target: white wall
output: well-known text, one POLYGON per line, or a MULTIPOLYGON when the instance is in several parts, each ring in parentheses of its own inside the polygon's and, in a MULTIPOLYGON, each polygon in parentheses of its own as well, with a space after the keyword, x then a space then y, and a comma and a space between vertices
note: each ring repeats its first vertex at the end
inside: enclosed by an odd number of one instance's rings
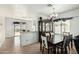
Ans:
POLYGON ((6 18, 5 19, 5 35, 6 39, 8 37, 13 37, 14 35, 14 23, 13 25, 14 19, 6 18))
MULTIPOLYGON (((8 37, 14 37, 14 26, 13 22, 18 21, 19 22, 23 21, 21 22, 26 22, 26 25, 23 26, 25 26, 24 30, 25 28, 26 32, 21 32, 21 38, 20 41, 21 39, 21 44, 22 46, 30 44, 37 42, 38 42, 38 31, 31 31, 33 30, 32 26, 33 26, 32 22, 33 24, 33 19, 32 21, 30 20, 31 21, 27 20, 29 21, 15 19, 10 18, 6 18, 5 21, 5 35, 6 39, 8 37), (30 31, 31 32, 27 32, 28 28, 30 31), (27 27, 27 25, 28 25, 28 26, 27 27), (29 27, 29 25, 30 25, 30 26, 29 27)), ((38 27, 37 26, 37 28, 38 28, 38 27)))
POLYGON ((14 10, 13 5, 4 4, 0 4, 0 16, 5 17, 10 17, 14 16, 14 10))
MULTIPOLYGON (((36 15, 36 13, 31 10, 33 9, 28 9, 28 7, 24 5, 14 4, 0 4, 0 16, 3 17, 8 17, 9 18, 4 21, 6 22, 6 24, 5 28, 6 26, 6 33, 7 31, 6 37, 11 37, 15 35, 13 35, 14 31, 13 33, 14 29, 13 28, 13 23, 11 23, 15 20, 11 19, 8 19, 10 18, 12 18, 17 19, 15 18, 19 19, 32 20, 37 20, 36 15), (25 17, 25 18, 24 19, 24 17, 25 17)), ((28 28, 30 28, 29 26, 28 28)), ((30 24, 30 23, 29 22, 29 24, 30 24)))
POLYGON ((5 18, 1 17, 0 18, 0 48, 3 43, 5 39, 5 18))
MULTIPOLYGON (((79 35, 79 17, 75 18, 74 17, 71 21, 71 26, 70 30, 71 32, 74 36, 79 35)), ((75 16, 79 16, 79 9, 76 9, 62 14, 61 13, 59 17, 68 17, 75 16)))
POLYGON ((33 11, 33 8, 29 8, 27 5, 19 4, 0 4, 0 16, 7 17, 16 18, 20 18, 18 19, 23 18, 25 17, 27 21, 30 17, 35 17, 36 19, 37 13, 38 12, 33 11))
MULTIPOLYGON (((37 12, 32 11, 32 9, 28 9, 28 7, 23 5, 18 5, 16 4, 16 5, 14 5, 12 4, 12 5, 6 5, 6 4, 2 4, 2 5, 0 5, 0 16, 5 18, 5 17, 8 17, 8 19, 5 19, 5 21, 3 21, 3 19, 0 19, 0 23, 2 23, 2 21, 5 22, 5 29, 1 30, 1 32, 0 32, 2 35, 0 36, 0 40, 1 41, 0 44, 4 43, 2 41, 4 37, 3 36, 2 32, 5 32, 5 37, 13 37, 14 36, 14 25, 13 25, 13 22, 14 20, 10 18, 15 18, 16 19, 17 18, 17 19, 25 19, 25 20, 37 20, 37 12), (5 30, 5 31, 2 30, 5 30)), ((29 36, 26 34, 27 35, 27 38, 31 39, 30 41, 31 41, 31 44, 33 41, 32 38, 34 39, 34 42, 38 41, 37 37, 39 36, 37 35, 38 34, 38 32, 35 33, 30 33, 29 36), (32 38, 29 38, 29 36, 33 36, 34 35, 34 38, 32 37, 32 38), (31 34, 33 34, 31 35, 31 34), (32 41, 31 41, 32 40, 32 41)), ((26 42, 26 38, 23 41, 22 44, 25 45, 27 42, 26 42), (25 41, 25 42, 24 42, 25 41)), ((27 27, 27 28, 30 28, 30 27, 27 27)), ((30 24, 30 23, 29 23, 30 24)), ((1 28, 2 28, 2 27, 1 28)))

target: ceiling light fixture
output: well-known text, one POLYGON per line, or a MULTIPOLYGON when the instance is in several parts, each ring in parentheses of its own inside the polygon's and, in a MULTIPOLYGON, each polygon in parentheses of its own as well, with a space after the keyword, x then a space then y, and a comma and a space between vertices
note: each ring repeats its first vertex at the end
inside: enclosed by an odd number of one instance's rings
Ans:
POLYGON ((48 4, 48 7, 52 7, 53 12, 50 14, 49 13, 50 20, 51 18, 55 18, 59 15, 55 12, 55 8, 54 4, 52 5, 53 4, 48 4))
POLYGON ((52 4, 49 4, 46 6, 51 7, 52 7, 52 4))

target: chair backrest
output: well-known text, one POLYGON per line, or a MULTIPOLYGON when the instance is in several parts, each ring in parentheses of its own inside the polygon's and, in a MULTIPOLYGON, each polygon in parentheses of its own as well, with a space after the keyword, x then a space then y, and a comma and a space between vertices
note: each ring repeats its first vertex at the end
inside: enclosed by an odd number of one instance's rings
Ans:
POLYGON ((70 42, 72 38, 72 35, 67 35, 69 36, 64 36, 63 40, 64 42, 63 43, 63 47, 69 46, 70 42))
POLYGON ((50 36, 53 41, 54 38, 54 33, 52 32, 50 32, 50 36))
POLYGON ((63 32, 63 36, 69 36, 71 34, 68 32, 63 32))
POLYGON ((48 33, 45 33, 45 36, 50 36, 50 35, 49 31, 48 33))
POLYGON ((60 34, 55 34, 53 39, 53 43, 57 43, 63 41, 62 37, 64 37, 60 34))
POLYGON ((48 48, 47 37, 43 36, 41 36, 42 42, 42 47, 48 48))

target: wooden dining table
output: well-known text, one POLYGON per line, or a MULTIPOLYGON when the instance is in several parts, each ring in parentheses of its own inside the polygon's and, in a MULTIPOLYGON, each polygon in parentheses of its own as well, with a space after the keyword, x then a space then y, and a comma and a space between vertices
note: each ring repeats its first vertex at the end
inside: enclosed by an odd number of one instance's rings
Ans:
MULTIPOLYGON (((57 52, 56 51, 56 47, 59 45, 61 45, 62 48, 63 44, 63 39, 62 41, 55 43, 51 42, 53 41, 48 41, 48 46, 51 45, 52 45, 53 49, 53 53, 56 54, 57 52)), ((73 38, 71 41, 71 45, 70 43, 72 50, 73 48, 73 38)), ((62 50, 61 53, 63 53, 62 50)))

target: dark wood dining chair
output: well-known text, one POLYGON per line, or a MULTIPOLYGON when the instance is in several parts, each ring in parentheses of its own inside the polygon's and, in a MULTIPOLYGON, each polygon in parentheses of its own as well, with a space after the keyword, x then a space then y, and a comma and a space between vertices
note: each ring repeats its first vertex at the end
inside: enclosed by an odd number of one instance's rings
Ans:
POLYGON ((74 42, 77 53, 79 54, 79 35, 75 36, 74 42))
POLYGON ((49 46, 48 39, 50 37, 45 36, 41 36, 42 42, 42 53, 46 52, 45 51, 46 49, 49 55, 50 50, 52 52, 53 47, 50 45, 49 46))
POLYGON ((71 35, 67 35, 69 36, 64 36, 63 39, 63 44, 58 45, 56 46, 57 48, 58 53, 59 53, 59 49, 62 51, 60 52, 66 54, 66 53, 70 53, 70 44, 72 37, 71 35), (69 49, 69 52, 68 51, 69 49))

